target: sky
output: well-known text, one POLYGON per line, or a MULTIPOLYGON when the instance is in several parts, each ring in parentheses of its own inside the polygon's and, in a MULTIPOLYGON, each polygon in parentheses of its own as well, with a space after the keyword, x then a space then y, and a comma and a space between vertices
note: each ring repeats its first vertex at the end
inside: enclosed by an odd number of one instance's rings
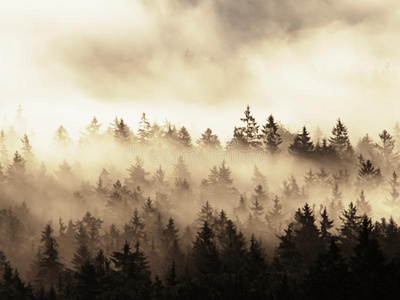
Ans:
POLYGON ((246 104, 250 105, 257 120, 262 124, 271 113, 293 131, 299 130, 305 124, 312 132, 318 124, 327 134, 339 117, 347 124, 353 140, 368 132, 375 138, 385 128, 390 131, 399 116, 400 107, 399 70, 400 65, 399 2, 395 0, 138 0, 34 1, 23 0, 0 1, 0 114, 12 119, 19 103, 23 106, 25 116, 37 134, 49 135, 62 123, 74 137, 95 114, 105 126, 117 116, 122 116, 134 129, 142 112, 146 112, 151 121, 163 122, 166 118, 179 125, 185 125, 195 136, 210 127, 224 139, 232 133, 233 126, 239 125, 246 104))

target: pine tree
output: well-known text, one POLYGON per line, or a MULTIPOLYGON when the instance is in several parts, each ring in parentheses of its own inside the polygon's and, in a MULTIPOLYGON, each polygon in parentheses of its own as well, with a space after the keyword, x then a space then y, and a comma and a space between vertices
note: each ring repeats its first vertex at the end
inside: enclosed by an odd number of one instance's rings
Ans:
POLYGON ((227 142, 226 146, 227 150, 244 150, 249 148, 249 147, 248 143, 244 134, 244 128, 240 127, 235 127, 233 133, 233 138, 227 142))
POLYGON ((351 180, 350 179, 350 175, 348 171, 340 169, 337 173, 333 174, 333 182, 341 187, 350 187, 351 180))
POLYGON ((345 260, 341 255, 341 251, 334 238, 331 238, 327 252, 321 253, 315 263, 310 269, 309 273, 306 277, 304 286, 305 288, 304 295, 306 299, 348 299, 348 294, 351 287, 349 283, 349 277, 348 266, 345 260))
POLYGON ((259 148, 261 144, 258 129, 259 131, 259 126, 255 120, 255 119, 251 114, 250 107, 248 104, 245 111, 244 110, 245 117, 240 119, 241 121, 245 123, 245 125, 242 130, 243 130, 243 137, 246 142, 247 145, 252 149, 257 149, 259 148))
POLYGON ((137 155, 135 164, 132 164, 127 170, 129 174, 129 177, 126 181, 126 185, 130 186, 131 188, 135 188, 139 186, 143 189, 147 189, 150 185, 150 181, 146 178, 150 173, 144 170, 144 162, 137 155))
POLYGON ((166 193, 168 189, 169 185, 169 183, 165 178, 165 172, 160 165, 158 169, 157 168, 152 178, 152 183, 154 188, 156 192, 161 193, 166 193))
POLYGON ((252 207, 251 205, 250 209, 254 218, 261 221, 261 218, 264 213, 264 207, 260 201, 259 202, 258 198, 255 198, 252 202, 252 207))
POLYGON ((343 197, 338 185, 336 183, 332 188, 332 196, 330 206, 330 212, 333 216, 335 220, 336 218, 336 217, 343 209, 343 202, 342 204, 343 197))
POLYGON ((317 185, 322 188, 326 188, 329 187, 331 182, 329 176, 329 172, 323 167, 321 167, 319 171, 316 174, 317 185))
POLYGON ((375 299, 384 295, 389 296, 390 294, 386 287, 388 287, 385 268, 386 258, 378 242, 373 235, 373 226, 371 220, 366 216, 364 216, 361 221, 360 232, 358 236, 357 242, 354 248, 354 256, 351 257, 350 269, 353 275, 356 279, 353 286, 356 299, 375 299))
POLYGON ((135 243, 138 241, 141 242, 143 242, 145 232, 144 231, 145 225, 142 221, 137 208, 135 208, 133 215, 131 219, 131 225, 130 223, 131 233, 130 240, 135 243))
POLYGON ((261 173, 257 166, 254 166, 253 176, 251 180, 252 180, 253 186, 257 186, 260 185, 267 191, 268 189, 267 180, 265 176, 261 173))
POLYGON ((313 142, 311 140, 309 132, 307 131, 305 126, 303 126, 302 133, 296 135, 293 142, 289 147, 289 152, 294 155, 305 158, 310 156, 314 148, 313 142))
POLYGON ((138 132, 138 136, 141 143, 145 144, 149 142, 152 135, 151 128, 152 130, 150 123, 146 117, 146 115, 143 111, 141 118, 139 122, 138 132))
POLYGON ((7 179, 10 184, 18 186, 25 186, 28 180, 26 172, 25 161, 23 157, 17 151, 14 156, 13 161, 8 167, 7 172, 7 179))
POLYGON ((95 193, 98 198, 103 200, 104 201, 106 200, 107 196, 109 193, 108 189, 103 185, 103 180, 101 176, 99 176, 98 179, 97 183, 96 181, 96 186, 94 189, 95 193))
POLYGON ((213 149, 213 150, 222 148, 221 147, 221 144, 219 139, 217 135, 212 133, 212 130, 209 128, 207 128, 205 132, 201 134, 201 136, 197 141, 197 142, 199 146, 204 148, 205 149, 213 149))
POLYGON ((188 166, 184 161, 183 156, 180 155, 176 164, 174 164, 174 177, 177 178, 185 179, 189 182, 191 182, 191 178, 190 174, 188 170, 188 166))
POLYGON ((221 243, 221 249, 220 254, 222 266, 224 272, 230 274, 234 273, 238 273, 244 270, 246 262, 247 251, 245 239, 242 233, 238 231, 235 225, 231 220, 227 220, 224 227, 223 234, 220 239, 221 243))
POLYGON ((281 233, 284 215, 282 211, 282 206, 280 203, 279 197, 275 196, 273 200, 273 207, 266 217, 266 220, 270 229, 270 231, 276 235, 281 233))
POLYGON ((371 214, 372 210, 370 203, 366 200, 366 197, 364 191, 362 190, 360 194, 359 199, 357 199, 356 205, 362 214, 369 215, 371 214))
POLYGON ((66 147, 70 145, 71 141, 71 139, 66 129, 61 125, 60 125, 56 131, 54 135, 54 140, 56 144, 62 147, 66 147))
POLYGON ((230 191, 232 190, 232 186, 233 180, 231 176, 232 171, 231 170, 229 167, 226 167, 226 162, 227 161, 223 160, 220 167, 218 169, 218 184, 221 189, 225 192, 230 191))
POLYGON ((365 136, 361 138, 361 139, 358 143, 356 148, 358 153, 363 156, 366 157, 371 157, 371 159, 374 159, 375 157, 375 151, 376 145, 368 134, 365 135, 365 136))
POLYGON ((342 250, 345 256, 348 257, 352 256, 354 246, 355 246, 358 235, 360 228, 361 217, 357 215, 357 210, 356 205, 355 207, 352 202, 349 205, 348 209, 343 211, 342 216, 340 216, 340 220, 343 222, 339 230, 340 234, 340 239, 342 246, 342 250))
POLYGON ((329 243, 330 243, 332 238, 332 234, 329 231, 333 226, 334 221, 329 219, 326 207, 325 207, 323 211, 320 215, 321 216, 320 227, 320 235, 323 242, 324 247, 327 248, 329 243))
POLYGON ((194 263, 197 271, 204 275, 208 275, 211 276, 219 273, 221 267, 220 266, 219 256, 214 240, 214 234, 212 230, 209 226, 205 221, 200 230, 197 234, 196 239, 193 246, 193 252, 192 254, 194 263))
POLYGON ((303 263, 307 266, 314 262, 322 248, 322 243, 319 237, 320 233, 315 223, 315 218, 314 213, 310 206, 306 203, 304 207, 296 212, 295 217, 294 231, 295 233, 294 241, 297 249, 301 256, 303 263))
POLYGON ((205 222, 207 222, 207 224, 212 224, 214 220, 214 218, 213 214, 214 210, 213 208, 208 201, 202 206, 202 207, 200 212, 196 215, 198 216, 195 222, 199 228, 204 225, 205 222))
POLYGON ((293 222, 288 227, 288 228, 284 230, 284 234, 278 237, 280 242, 276 250, 276 258, 279 264, 286 270, 290 272, 298 272, 300 269, 301 255, 296 247, 295 240, 295 234, 293 228, 293 222))
POLYGON ((364 188, 364 189, 376 187, 380 185, 383 180, 383 176, 382 176, 380 168, 375 168, 372 164, 370 160, 365 161, 367 162, 363 162, 361 167, 358 173, 357 184, 359 188, 364 188))
POLYGON ((59 276, 63 268, 63 265, 60 261, 58 249, 58 244, 56 240, 53 236, 53 230, 51 226, 47 225, 41 234, 41 242, 43 246, 43 251, 41 255, 41 259, 39 267, 39 278, 41 285, 48 287, 52 286, 57 284, 59 276))
POLYGON ((247 255, 247 262, 246 266, 247 272, 246 272, 251 281, 253 281, 262 274, 266 270, 267 266, 264 255, 261 241, 257 241, 255 238, 254 234, 252 234, 250 240, 250 244, 249 251, 247 255))
POLYGON ((81 132, 80 143, 83 144, 87 144, 89 143, 98 141, 100 137, 100 128, 102 125, 97 119, 95 115, 90 123, 90 124, 85 127, 85 132, 81 132))
POLYGON ((316 184, 317 178, 316 180, 316 175, 313 173, 311 169, 306 174, 306 176, 304 176, 304 181, 307 188, 315 187, 313 186, 316 184))
POLYGON ((262 185, 258 185, 254 190, 254 194, 252 194, 252 198, 255 199, 259 199, 260 203, 266 203, 268 199, 268 195, 264 190, 262 185))
POLYGON ((248 214, 247 203, 247 198, 245 194, 240 194, 239 201, 239 202, 238 206, 234 208, 234 213, 238 218, 241 217, 242 217, 248 214))
POLYGON ((122 144, 120 145, 125 145, 130 143, 131 142, 133 138, 133 134, 131 130, 128 125, 126 125, 123 119, 118 120, 116 117, 114 123, 113 136, 116 142, 122 144))
POLYGON ((400 205, 400 194, 398 189, 399 189, 400 184, 398 180, 398 174, 394 171, 392 174, 391 178, 388 181, 388 182, 390 186, 390 198, 386 198, 386 204, 392 208, 393 209, 397 209, 400 205))
POLYGON ((282 140, 281 136, 278 132, 278 126, 276 122, 275 124, 274 118, 271 114, 267 120, 267 121, 266 125, 263 125, 262 134, 263 132, 263 138, 264 150, 273 155, 279 153, 280 151, 279 147, 282 142, 282 140))
POLYGON ((182 126, 178 133, 177 138, 179 145, 184 146, 182 147, 188 148, 192 147, 191 137, 189 133, 185 127, 183 126, 182 126))
POLYGON ((342 123, 340 119, 338 119, 337 123, 333 129, 332 130, 332 136, 328 139, 331 144, 333 148, 338 155, 341 161, 346 162, 351 162, 354 158, 354 151, 349 139, 347 127, 342 123))
POLYGON ((395 143, 395 141, 393 137, 385 130, 383 130, 383 131, 379 136, 381 143, 381 144, 376 143, 375 145, 375 149, 376 149, 378 153, 378 157, 377 158, 379 161, 381 166, 384 171, 397 167, 399 161, 399 157, 398 153, 394 153, 395 143))
POLYGON ((81 222, 76 231, 74 237, 75 237, 76 251, 73 256, 72 264, 73 264, 76 271, 80 270, 82 266, 84 266, 86 263, 91 262, 91 253, 89 249, 89 236, 87 230, 81 222))
POLYGON ((126 241, 121 252, 114 252, 112 255, 111 260, 114 264, 116 269, 112 276, 115 283, 115 288, 114 292, 116 296, 118 295, 124 299, 132 298, 133 299, 149 299, 151 291, 151 281, 147 258, 144 253, 140 249, 140 243, 136 243, 136 251, 132 252, 129 244, 126 241))

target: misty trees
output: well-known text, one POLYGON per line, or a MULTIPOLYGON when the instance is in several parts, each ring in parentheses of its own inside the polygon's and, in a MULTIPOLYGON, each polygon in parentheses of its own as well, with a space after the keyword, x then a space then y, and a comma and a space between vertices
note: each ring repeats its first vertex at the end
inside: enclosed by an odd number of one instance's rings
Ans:
POLYGON ((211 228, 209 227, 208 222, 204 222, 204 223, 197 235, 193 247, 193 259, 196 271, 203 275, 213 275, 217 274, 220 270, 219 254, 218 254, 216 245, 214 241, 215 236, 211 228))
POLYGON ((124 122, 123 118, 120 118, 120 121, 116 116, 113 126, 113 136, 116 142, 122 145, 127 145, 131 142, 133 138, 133 134, 131 130, 128 125, 124 122))
POLYGON ((139 122, 138 131, 138 135, 139 141, 143 144, 149 143, 151 139, 152 135, 152 129, 150 123, 146 117, 146 115, 143 111, 141 118, 139 122))
POLYGON ((329 142, 330 142, 333 148, 339 157, 340 160, 344 162, 352 162, 354 158, 354 150, 349 140, 347 127, 342 123, 340 119, 339 118, 336 124, 333 128, 331 137, 329 138, 329 142))
POLYGON ((28 170, 29 169, 33 167, 34 159, 34 157, 31 144, 30 143, 28 136, 25 134, 21 140, 22 144, 22 155, 27 165, 28 170))
POLYGON ((398 153, 394 152, 395 145, 395 141, 393 137, 384 129, 383 132, 379 136, 381 142, 380 144, 376 143, 374 148, 377 150, 377 154, 376 158, 377 162, 385 172, 386 172, 398 166, 399 157, 398 153))
POLYGON ((330 219, 329 218, 326 207, 325 207, 323 211, 320 215, 321 216, 320 227, 320 234, 322 241, 324 247, 327 248, 332 239, 332 235, 330 231, 329 231, 333 226, 334 221, 330 219))
POLYGON ((41 234, 41 242, 43 246, 43 250, 41 253, 41 258, 38 268, 37 279, 40 283, 40 286, 49 287, 54 286, 58 283, 60 274, 63 269, 63 265, 60 260, 58 249, 58 244, 56 240, 53 236, 53 230, 51 226, 47 225, 41 234))
POLYGON ((255 120, 255 119, 251 114, 250 107, 248 104, 244 113, 244 118, 239 119, 246 124, 245 125, 242 129, 243 140, 245 141, 246 145, 252 149, 256 149, 259 148, 260 144, 259 130, 259 126, 255 120))
POLYGON ((129 177, 126 181, 126 185, 131 188, 135 188, 139 186, 142 189, 147 189, 150 185, 150 181, 146 178, 150 173, 146 171, 145 170, 143 166, 144 166, 144 162, 137 155, 136 159, 135 164, 133 164, 127 169, 129 173, 129 177))
POLYGON ((357 184, 360 188, 366 189, 376 187, 380 185, 383 180, 383 176, 382 176, 380 168, 375 168, 370 160, 365 161, 367 162, 362 162, 361 168, 360 169, 358 173, 357 184))
POLYGON ((121 252, 113 252, 111 259, 115 266, 115 269, 112 273, 112 280, 116 282, 114 290, 110 291, 112 298, 126 298, 128 297, 136 299, 146 299, 150 298, 151 288, 151 281, 147 258, 140 248, 140 244, 136 242, 135 251, 131 253, 131 248, 129 244, 125 243, 121 252))
POLYGON ((357 213, 357 209, 352 202, 348 205, 348 209, 343 211, 342 215, 340 217, 342 224, 339 230, 340 234, 340 240, 343 253, 346 257, 350 257, 353 253, 353 249, 356 243, 360 227, 361 217, 357 213))
POLYGON ((57 145, 64 148, 64 147, 69 146, 70 142, 71 144, 71 139, 66 129, 61 125, 60 125, 54 134, 54 140, 57 145))
POLYGON ((271 115, 267 118, 267 122, 265 126, 264 124, 262 130, 263 136, 262 138, 263 142, 264 150, 268 151, 269 153, 274 154, 279 153, 280 150, 279 147, 282 142, 282 140, 281 136, 278 132, 278 126, 274 119, 275 118, 271 115))
POLYGON ((219 139, 217 135, 212 133, 212 130, 209 128, 207 128, 205 132, 201 134, 201 136, 197 141, 198 145, 203 148, 206 149, 210 149, 214 150, 219 149, 221 148, 221 144, 219 139))
POLYGON ((82 132, 81 131, 80 144, 85 145, 86 145, 94 143, 99 142, 101 136, 100 132, 100 128, 102 125, 95 116, 94 116, 91 122, 86 126, 85 125, 85 130, 86 131, 82 132))
POLYGON ((17 151, 14 155, 12 163, 8 166, 7 171, 7 179, 10 184, 16 187, 22 188, 28 181, 28 178, 26 172, 25 161, 23 157, 17 151))
POLYGON ((182 146, 185 148, 190 148, 192 145, 191 137, 190 134, 187 129, 183 126, 182 126, 178 133, 177 138, 177 140, 180 146, 182 146))
POLYGON ((314 148, 313 141, 312 143, 311 138, 309 132, 307 131, 305 126, 304 125, 301 133, 296 135, 293 142, 289 147, 289 151, 290 153, 299 157, 305 158, 309 156, 312 152, 314 148))
POLYGON ((371 215, 372 209, 370 204, 366 199, 366 197, 364 191, 362 190, 360 194, 359 199, 357 199, 356 203, 356 207, 358 207, 361 213, 362 214, 371 215))
POLYGON ((390 198, 386 198, 386 202, 392 209, 396 209, 399 208, 400 204, 400 199, 399 187, 400 185, 398 175, 395 171, 392 174, 391 178, 388 181, 390 188, 389 195, 390 193, 390 198))

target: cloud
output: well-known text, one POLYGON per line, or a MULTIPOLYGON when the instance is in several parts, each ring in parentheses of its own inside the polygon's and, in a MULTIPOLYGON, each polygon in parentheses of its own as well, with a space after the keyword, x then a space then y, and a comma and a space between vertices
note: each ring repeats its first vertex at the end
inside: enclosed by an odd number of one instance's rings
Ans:
MULTIPOLYGON (((314 123, 329 122, 328 130, 338 116, 352 120, 356 118, 344 106, 349 106, 353 111, 360 107, 371 113, 382 109, 382 103, 397 109, 396 99, 400 96, 398 72, 400 65, 398 35, 400 21, 397 1, 357 0, 233 0, 107 0, 69 1, 48 1, 36 11, 28 0, 24 1, 28 8, 21 13, 21 3, 0 13, 0 33, 7 33, 0 56, 7 65, 7 71, 0 70, 2 92, 7 91, 7 96, 18 94, 30 100, 33 94, 51 100, 64 93, 71 103, 78 103, 82 97, 98 103, 131 103, 157 106, 165 116, 170 116, 176 106, 201 108, 203 112, 219 109, 240 112, 247 103, 257 107, 260 113, 276 113, 278 118, 295 129, 307 120, 314 123), (325 120, 324 111, 331 111, 331 120, 325 120), (21 78, 25 78, 22 89, 21 78)), ((386 113, 381 123, 392 121, 395 117, 386 113)), ((360 113, 357 118, 367 118, 360 113)))

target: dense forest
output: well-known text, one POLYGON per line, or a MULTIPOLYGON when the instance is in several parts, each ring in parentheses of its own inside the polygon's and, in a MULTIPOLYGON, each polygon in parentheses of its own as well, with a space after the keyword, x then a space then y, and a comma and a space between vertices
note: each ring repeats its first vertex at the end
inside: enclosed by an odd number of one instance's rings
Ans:
POLYGON ((305 126, 297 132, 292 132, 270 114, 259 124, 252 115, 251 109, 248 105, 229 138, 221 139, 208 127, 195 141, 186 127, 175 125, 167 121, 163 124, 151 123, 145 113, 132 128, 120 117, 104 125, 95 117, 82 129, 79 140, 74 140, 62 124, 55 131, 51 143, 44 146, 35 143, 37 136, 27 124, 20 107, 13 124, 5 124, 0 136, 0 299, 376 299, 400 294, 400 229, 398 225, 400 205, 400 141, 400 126, 397 122, 391 131, 383 130, 376 139, 367 134, 352 145, 347 126, 339 118, 327 135, 317 128, 313 133, 305 126))

